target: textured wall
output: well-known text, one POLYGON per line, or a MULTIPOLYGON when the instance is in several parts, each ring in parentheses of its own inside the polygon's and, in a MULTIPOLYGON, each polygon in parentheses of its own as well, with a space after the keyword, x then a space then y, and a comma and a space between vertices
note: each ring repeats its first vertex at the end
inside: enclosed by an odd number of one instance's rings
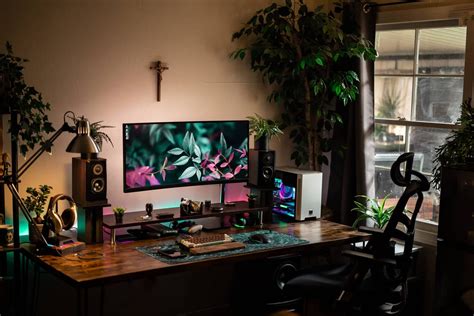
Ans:
MULTIPOLYGON (((123 193, 122 169, 122 122, 133 122, 242 119, 256 112, 271 118, 279 117, 277 106, 266 102, 267 91, 259 77, 250 71, 248 65, 228 59, 229 53, 238 46, 231 42, 231 35, 258 9, 270 2, 262 0, 117 0, 62 0, 1 0, 0 5, 0 43, 8 40, 12 43, 16 54, 30 59, 25 72, 27 82, 35 86, 52 105, 50 117, 57 129, 61 126, 63 113, 69 109, 94 121, 102 120, 117 127, 107 131, 114 143, 114 148, 106 144, 101 156, 108 160, 109 199, 112 204, 124 206, 131 210, 143 209, 145 202, 152 202, 157 207, 176 205, 181 196, 204 200, 208 198, 218 200, 218 186, 211 186, 158 190, 136 193, 123 193), (149 69, 150 63, 158 58, 171 67, 163 75, 161 103, 156 102, 156 73, 149 69)), ((64 151, 72 135, 63 134, 56 143, 53 156, 43 155, 22 179, 21 188, 47 183, 54 187, 54 193, 71 193, 71 154, 64 151)), ((283 138, 271 145, 278 150, 277 163, 281 165, 289 164, 288 142, 283 138)))

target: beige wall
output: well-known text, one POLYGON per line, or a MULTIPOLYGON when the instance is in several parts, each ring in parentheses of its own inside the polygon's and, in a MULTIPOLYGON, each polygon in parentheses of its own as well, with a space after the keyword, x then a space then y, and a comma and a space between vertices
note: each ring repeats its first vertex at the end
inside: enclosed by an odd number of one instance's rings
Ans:
MULTIPOLYGON (((218 199, 218 186, 211 186, 158 190, 124 194, 122 175, 122 122, 243 119, 255 112, 270 118, 279 117, 276 105, 266 103, 267 91, 258 76, 250 71, 248 65, 228 59, 228 54, 237 47, 230 37, 256 10, 270 2, 266 0, 50 0, 1 0, 0 5, 0 42, 11 41, 16 55, 23 56, 31 60, 25 71, 27 82, 35 86, 52 105, 50 117, 57 129, 61 126, 63 113, 69 109, 94 121, 104 120, 106 124, 117 126, 108 132, 114 143, 114 149, 106 144, 102 156, 108 160, 108 198, 113 205, 122 205, 131 210, 142 210, 146 202, 152 202, 157 207, 176 205, 182 196, 198 199, 218 199), (150 63, 158 59, 167 63, 170 69, 163 73, 162 102, 156 102, 156 73, 149 69, 150 63)), ((47 183, 54 187, 54 193, 71 193, 71 158, 75 156, 64 151, 72 135, 63 134, 55 145, 53 156, 43 155, 22 179, 21 188, 47 183)), ((280 143, 276 141, 271 146, 278 150, 277 165, 289 164, 289 142, 283 138, 280 143)))

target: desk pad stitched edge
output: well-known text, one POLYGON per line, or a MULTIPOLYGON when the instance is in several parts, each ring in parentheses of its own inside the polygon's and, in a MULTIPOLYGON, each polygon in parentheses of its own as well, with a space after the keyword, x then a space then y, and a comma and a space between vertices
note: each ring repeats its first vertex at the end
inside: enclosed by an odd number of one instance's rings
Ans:
POLYGON ((269 230, 259 230, 257 231, 247 232, 232 234, 230 235, 234 241, 243 243, 247 246, 242 249, 237 249, 199 255, 186 254, 186 256, 178 258, 169 258, 158 253, 161 246, 172 245, 176 243, 174 241, 162 242, 156 245, 152 246, 136 247, 137 250, 165 263, 169 264, 178 263, 185 263, 198 261, 215 258, 223 257, 238 254, 248 253, 261 250, 265 250, 275 248, 279 248, 297 245, 309 243, 307 240, 300 239, 294 236, 269 230), (256 243, 251 241, 249 237, 255 234, 263 234, 271 241, 268 243, 256 243))

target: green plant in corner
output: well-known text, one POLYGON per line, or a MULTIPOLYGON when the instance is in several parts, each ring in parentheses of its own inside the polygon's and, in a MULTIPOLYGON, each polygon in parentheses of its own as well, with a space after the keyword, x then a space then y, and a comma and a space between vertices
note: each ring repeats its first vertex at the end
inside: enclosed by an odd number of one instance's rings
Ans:
MULTIPOLYGON (((237 40, 248 37, 250 41, 246 47, 240 48, 231 53, 231 58, 243 60, 248 54, 250 58, 250 69, 261 73, 265 82, 271 86, 272 91, 268 97, 269 101, 282 105, 284 110, 282 117, 283 126, 291 129, 289 136, 294 146, 291 158, 297 165, 308 164, 310 169, 320 170, 323 163, 327 164, 328 160, 324 153, 328 153, 333 149, 332 132, 334 125, 343 123, 341 115, 334 110, 334 103, 337 99, 346 105, 355 100, 358 94, 358 76, 353 70, 343 70, 348 60, 354 58, 375 59, 376 53, 372 43, 356 34, 343 31, 342 24, 333 13, 326 13, 322 5, 311 11, 302 0, 286 0, 284 5, 275 3, 258 11, 238 32, 234 33, 232 39, 237 40)), ((341 12, 342 8, 340 4, 336 4, 335 11, 341 12)), ((342 154, 342 150, 337 151, 342 154)))
POLYGON ((27 187, 26 191, 29 195, 25 198, 22 198, 22 200, 28 210, 36 215, 34 219, 40 225, 43 221, 42 215, 45 210, 44 208, 46 204, 48 198, 51 192, 52 187, 44 184, 39 186, 39 190, 35 188, 31 187, 27 187))
POLYGON ((457 122, 459 125, 459 129, 453 131, 451 135, 447 137, 445 143, 435 149, 435 155, 433 161, 434 165, 433 170, 433 179, 431 181, 435 188, 440 189, 442 168, 446 166, 451 166, 462 165, 473 162, 474 154, 474 110, 471 105, 471 97, 461 104, 461 115, 457 122))
POLYGON ((370 198, 364 195, 359 195, 355 198, 360 198, 364 200, 364 202, 354 201, 355 207, 350 211, 354 211, 358 213, 358 218, 353 222, 353 227, 357 227, 360 222, 370 219, 374 221, 375 227, 383 229, 388 222, 391 216, 395 206, 385 207, 386 201, 389 195, 385 196, 380 202, 378 198, 370 198))
POLYGON ((6 41, 6 54, 2 53, 0 55, 0 91, 2 91, 0 97, 1 102, 0 114, 13 113, 17 113, 19 129, 15 130, 9 129, 12 137, 18 141, 20 153, 24 156, 38 144, 42 144, 45 140, 46 135, 54 131, 53 127, 47 116, 46 111, 50 111, 50 104, 43 101, 42 96, 35 88, 26 84, 24 78, 23 71, 24 69, 23 64, 29 60, 14 56, 11 44, 6 41))

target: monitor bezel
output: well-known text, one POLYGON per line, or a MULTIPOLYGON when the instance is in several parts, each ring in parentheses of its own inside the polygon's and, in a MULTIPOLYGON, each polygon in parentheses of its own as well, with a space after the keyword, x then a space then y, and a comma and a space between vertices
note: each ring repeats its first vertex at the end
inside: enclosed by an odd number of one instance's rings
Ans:
POLYGON ((185 187, 206 185, 210 185, 232 183, 248 183, 248 168, 247 171, 247 177, 244 179, 240 179, 220 180, 222 179, 211 181, 202 181, 198 183, 180 183, 165 185, 150 186, 138 188, 127 188, 126 183, 126 170, 125 129, 125 125, 139 125, 162 124, 175 124, 198 123, 226 123, 231 122, 242 123, 246 123, 248 132, 247 135, 247 150, 249 150, 250 126, 249 120, 205 120, 207 121, 199 120, 193 121, 173 121, 151 122, 122 123, 122 169, 123 191, 125 193, 139 192, 144 191, 165 189, 170 188, 185 187))

